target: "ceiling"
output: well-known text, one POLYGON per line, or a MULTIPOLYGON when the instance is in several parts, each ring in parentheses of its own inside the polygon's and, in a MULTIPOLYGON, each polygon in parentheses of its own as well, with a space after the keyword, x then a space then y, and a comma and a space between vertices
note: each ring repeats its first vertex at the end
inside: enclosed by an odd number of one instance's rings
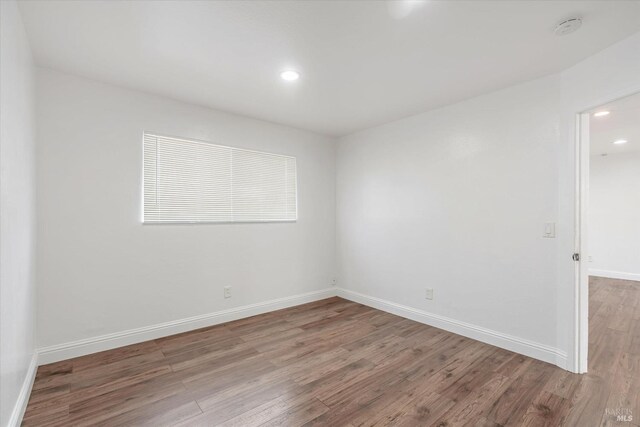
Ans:
POLYGON ((597 117, 591 116, 589 123, 590 154, 594 156, 606 154, 613 154, 640 151, 640 93, 613 102, 602 106, 591 111, 593 113, 600 111, 610 111, 609 115, 601 117, 597 117), (617 145, 612 142, 621 139, 628 140, 626 144, 617 145))
POLYGON ((43 66, 192 103, 330 135, 343 135, 556 72, 640 30, 640 1, 233 1, 20 1, 21 11, 37 64, 43 66), (557 22, 576 15, 584 18, 581 30, 560 38, 552 33, 557 22), (284 68, 298 69, 303 76, 296 82, 283 82, 278 75, 284 68))

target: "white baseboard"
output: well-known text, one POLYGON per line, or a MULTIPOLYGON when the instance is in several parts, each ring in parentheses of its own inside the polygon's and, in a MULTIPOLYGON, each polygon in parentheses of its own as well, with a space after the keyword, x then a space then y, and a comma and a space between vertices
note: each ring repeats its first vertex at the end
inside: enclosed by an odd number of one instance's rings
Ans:
POLYGON ((627 280, 636 281, 640 281, 640 274, 623 272, 595 269, 589 269, 589 275, 594 276, 609 278, 627 280))
POLYGON ((46 364, 120 347, 219 324, 298 305, 336 296, 335 287, 321 290, 272 300, 216 312, 144 327, 61 344, 42 348, 38 352, 38 358, 40 365, 46 364))
POLYGON ((561 350, 542 344, 505 334, 475 325, 431 313, 378 298, 341 288, 328 288, 322 290, 239 307, 198 316, 76 341, 39 349, 37 359, 40 365, 59 361, 167 336, 231 321, 332 297, 337 296, 451 332, 544 361, 554 364, 567 370, 567 354, 561 350))
POLYGON ((17 427, 21 425, 29 399, 37 371, 38 363, 38 353, 36 350, 32 357, 22 386, 15 405, 8 423, 8 427, 17 427))
POLYGON ((424 311, 342 288, 337 288, 337 296, 359 303, 438 328, 460 335, 544 361, 558 366, 567 370, 567 354, 559 349, 474 325, 424 311))

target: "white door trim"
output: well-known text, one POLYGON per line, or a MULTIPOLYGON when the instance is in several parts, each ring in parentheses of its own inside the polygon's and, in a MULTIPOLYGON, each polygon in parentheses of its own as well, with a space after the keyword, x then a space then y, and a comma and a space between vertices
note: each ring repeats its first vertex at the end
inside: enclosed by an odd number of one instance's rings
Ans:
POLYGON ((576 117, 576 142, 575 146, 576 170, 576 193, 575 241, 574 245, 576 253, 580 254, 581 260, 575 263, 575 301, 574 305, 575 321, 574 365, 576 373, 586 373, 588 364, 588 297, 589 293, 588 284, 588 272, 586 259, 587 255, 588 224, 589 168, 589 154, 590 150, 589 133, 589 123, 590 117, 589 113, 578 113, 576 117))

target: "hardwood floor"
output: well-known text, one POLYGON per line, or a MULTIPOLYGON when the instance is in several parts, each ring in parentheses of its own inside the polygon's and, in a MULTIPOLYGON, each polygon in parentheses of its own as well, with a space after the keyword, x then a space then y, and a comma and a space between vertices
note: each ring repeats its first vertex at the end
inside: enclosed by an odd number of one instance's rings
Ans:
POLYGON ((539 361, 338 298, 331 299, 40 367, 23 422, 24 426, 255 426, 260 425, 313 426, 359 426, 364 425, 433 426, 638 426, 640 418, 640 283, 593 278, 590 288, 590 374, 576 375, 539 361), (615 413, 609 415, 606 411, 632 411, 633 422, 617 422, 615 413))

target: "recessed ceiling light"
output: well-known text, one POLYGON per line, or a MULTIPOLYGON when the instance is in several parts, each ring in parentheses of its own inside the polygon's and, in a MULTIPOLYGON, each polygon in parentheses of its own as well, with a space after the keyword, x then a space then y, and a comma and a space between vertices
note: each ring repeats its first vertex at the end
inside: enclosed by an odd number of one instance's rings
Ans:
POLYGON ((628 142, 629 141, 622 139, 621 139, 614 141, 613 144, 618 145, 624 144, 628 142))
POLYGON ((601 117, 609 115, 611 113, 608 111, 600 111, 593 114, 594 117, 601 117))
POLYGON ((299 79, 300 75, 297 71, 289 70, 284 70, 286 71, 282 71, 280 75, 283 80, 288 81, 294 81, 299 79))

